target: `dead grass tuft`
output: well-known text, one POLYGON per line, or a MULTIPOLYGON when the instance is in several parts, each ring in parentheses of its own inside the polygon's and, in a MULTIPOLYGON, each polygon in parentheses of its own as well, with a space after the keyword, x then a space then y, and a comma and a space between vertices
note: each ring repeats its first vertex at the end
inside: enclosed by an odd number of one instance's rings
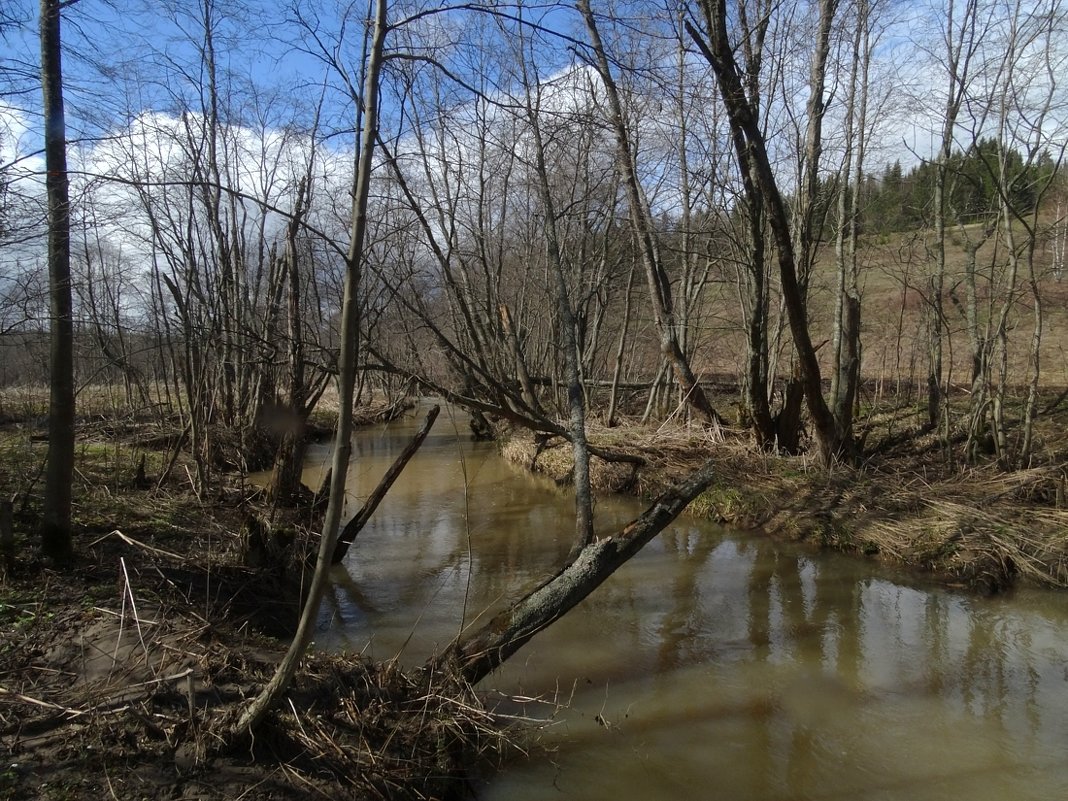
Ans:
POLYGON ((356 790, 361 797, 399 799, 458 797, 472 760, 493 760, 515 747, 500 719, 487 711, 473 689, 454 674, 427 670, 405 671, 392 662, 376 664, 358 657, 317 654, 307 663, 286 707, 277 712, 271 723, 275 735, 287 742, 292 753, 275 752, 276 759, 284 756, 310 773, 329 776, 356 790))
MULTIPOLYGON (((633 475, 630 466, 592 460, 593 487, 600 492, 627 492, 651 498, 707 460, 716 461, 717 482, 691 504, 689 513, 737 526, 763 528, 771 534, 914 566, 961 584, 992 593, 1020 580, 1048 586, 1068 587, 1068 511, 1065 507, 1065 471, 1057 461, 1046 467, 1007 472, 994 465, 950 470, 941 460, 922 459, 916 454, 939 453, 935 435, 908 438, 892 457, 856 468, 840 464, 827 471, 804 457, 773 456, 757 451, 746 438, 681 427, 605 429, 591 425, 589 440, 604 449, 646 457, 647 463, 633 475)), ((505 458, 564 482, 569 480, 572 464, 570 446, 560 439, 541 445, 531 436, 513 431, 502 448, 505 458)))
MULTIPOLYGON (((98 538, 87 550, 79 570, 62 575, 24 565, 17 584, 7 586, 0 609, 0 742, 18 769, 6 772, 0 797, 48 797, 54 791, 69 799, 184 797, 203 799, 336 797, 341 783, 344 797, 414 799, 461 797, 472 761, 493 758, 511 748, 506 722, 488 712, 473 689, 449 673, 404 670, 394 663, 376 664, 358 655, 311 653, 285 702, 248 743, 231 748, 220 738, 245 704, 270 677, 284 647, 279 641, 260 635, 242 599, 275 598, 285 590, 272 576, 177 550, 175 543, 117 533, 98 538), (55 598, 83 599, 60 605, 55 598)), ((218 541, 215 555, 234 553, 234 543, 218 541)), ((296 603, 272 613, 296 616, 296 603)))

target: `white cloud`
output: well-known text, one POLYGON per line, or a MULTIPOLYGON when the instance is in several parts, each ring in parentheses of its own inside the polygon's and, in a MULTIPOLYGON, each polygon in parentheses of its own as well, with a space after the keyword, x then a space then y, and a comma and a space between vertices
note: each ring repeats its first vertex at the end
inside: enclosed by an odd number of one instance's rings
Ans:
POLYGON ((0 102, 0 167, 6 178, 17 184, 20 193, 35 194, 43 189, 40 177, 43 173, 44 163, 43 155, 39 153, 42 146, 39 133, 32 126, 30 116, 23 110, 16 106, 0 102))

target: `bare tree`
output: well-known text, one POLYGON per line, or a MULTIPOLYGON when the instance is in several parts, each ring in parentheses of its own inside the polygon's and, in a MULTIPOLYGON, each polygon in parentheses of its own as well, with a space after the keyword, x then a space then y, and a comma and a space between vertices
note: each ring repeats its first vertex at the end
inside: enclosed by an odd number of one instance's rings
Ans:
POLYGON ((590 40, 594 62, 605 88, 611 125, 615 136, 619 166, 627 194, 629 217, 646 277, 654 318, 659 335, 661 353, 673 370, 681 392, 687 403, 708 422, 724 422, 711 404, 696 377, 679 341, 675 304, 670 280, 665 267, 649 204, 637 175, 637 164, 619 90, 589 0, 577 0, 577 6, 583 17, 590 40))
POLYGON ((838 175, 837 227, 835 239, 836 285, 832 340, 833 353, 830 398, 839 436, 847 441, 853 438, 853 412, 859 390, 861 359, 860 347, 861 303, 859 280, 860 217, 861 189, 864 179, 865 159, 870 136, 869 118, 870 71, 878 34, 873 35, 875 4, 867 0, 856 0, 853 40, 846 57, 850 64, 844 112, 844 151, 838 175))
POLYGON ((935 160, 935 176, 933 190, 933 265, 927 289, 927 328, 929 355, 927 385, 927 411, 929 424, 933 427, 942 419, 949 426, 943 403, 943 349, 945 313, 944 300, 946 265, 946 227, 947 213, 946 190, 957 121, 968 95, 969 86, 973 78, 973 64, 983 36, 979 0, 963 0, 963 4, 949 0, 944 18, 946 27, 941 31, 941 66, 945 69, 946 91, 940 122, 941 127, 939 147, 935 160))
POLYGON ((50 369, 49 444, 45 481, 44 509, 41 530, 43 551, 51 558, 62 561, 71 557, 73 549, 71 519, 75 434, 75 403, 69 183, 67 164, 62 60, 61 11, 69 3, 58 0, 40 0, 41 79, 44 113, 46 184, 48 199, 48 250, 51 342, 50 369))
POLYGON ((520 60, 524 86, 523 102, 533 141, 533 167, 543 210, 545 243, 549 265, 555 279, 557 312, 559 316, 560 346, 564 360, 570 436, 574 460, 573 474, 576 520, 576 535, 571 557, 575 557, 594 539, 593 503, 590 479, 590 454, 586 437, 585 398, 580 369, 580 358, 575 316, 568 289, 565 260, 557 222, 558 217, 550 184, 549 168, 546 161, 546 149, 542 130, 539 88, 531 80, 525 46, 520 60))
POLYGON ((1063 71, 1066 59, 1055 50, 1054 42, 1064 35, 1063 7, 1059 0, 1048 0, 1035 9, 1014 1, 1006 7, 1005 36, 999 51, 1003 51, 991 99, 997 110, 997 142, 996 162, 988 166, 995 178, 999 203, 1001 236, 1005 247, 1008 270, 1004 301, 994 330, 998 351, 996 380, 993 384, 991 425, 996 454, 1004 466, 1011 468, 1027 465, 1031 457, 1041 369, 1041 346, 1044 320, 1041 288, 1036 260, 1041 208, 1065 155, 1064 123, 1054 122, 1059 97, 1057 75, 1063 71), (1022 410, 1022 432, 1015 448, 1008 441, 1006 400, 1009 387, 1009 320, 1016 304, 1017 281, 1025 282, 1031 297, 1032 326, 1027 349, 1027 388, 1022 410))
POLYGON ((564 567, 544 579, 518 601, 479 628, 465 633, 431 661, 454 667, 468 682, 475 683, 496 669, 537 634, 558 620, 593 592, 619 567, 636 554, 679 515, 687 505, 711 484, 715 477, 713 465, 709 462, 659 497, 637 518, 613 534, 593 540, 570 558, 564 567))
POLYGON ((698 4, 704 27, 703 33, 687 21, 687 30, 716 74, 722 101, 727 112, 738 162, 752 170, 754 180, 746 189, 751 193, 758 186, 776 248, 783 299, 804 385, 805 396, 821 458, 826 462, 852 449, 852 443, 840 437, 832 412, 823 396, 821 372, 809 329, 804 291, 798 268, 810 263, 815 237, 814 209, 818 183, 815 177, 820 153, 820 122, 812 119, 824 113, 824 83, 830 27, 837 7, 837 0, 820 0, 818 33, 810 71, 809 123, 807 127, 803 179, 798 223, 795 231, 771 163, 757 112, 746 90, 728 30, 727 0, 703 0, 698 4))
POLYGON ((360 139, 352 195, 352 223, 349 248, 347 255, 338 366, 339 415, 332 459, 330 494, 322 530, 316 564, 297 629, 289 649, 270 681, 244 711, 233 730, 237 736, 255 728, 286 691, 297 669, 314 631, 321 599, 327 584, 329 571, 340 533, 347 475, 352 449, 352 413, 359 341, 359 308, 358 296, 363 265, 368 206, 375 146, 378 136, 380 83, 388 31, 388 0, 376 0, 368 43, 368 54, 364 71, 362 102, 359 113, 360 139))

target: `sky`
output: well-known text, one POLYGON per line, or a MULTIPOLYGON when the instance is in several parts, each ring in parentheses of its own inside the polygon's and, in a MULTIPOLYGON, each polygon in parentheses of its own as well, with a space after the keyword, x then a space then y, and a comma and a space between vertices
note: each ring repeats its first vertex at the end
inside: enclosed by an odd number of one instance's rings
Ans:
MULTIPOLYGON (((204 121, 203 19, 182 0, 79 0, 65 11, 64 31, 69 153, 78 212, 101 219, 101 235, 132 262, 148 262, 149 238, 134 190, 117 179, 183 175, 194 150, 187 133, 204 121)), ((220 3, 213 25, 222 117, 231 123, 227 140, 231 187, 287 210, 311 149, 307 133, 318 110, 320 123, 315 159, 317 196, 311 220, 338 242, 346 241, 347 195, 354 157, 354 103, 346 79, 358 87, 365 6, 300 0, 291 8, 266 0, 220 3)), ((427 16, 393 35, 394 52, 405 56, 391 64, 386 84, 384 125, 396 151, 416 152, 413 125, 446 131, 428 151, 429 168, 408 159, 414 185, 429 198, 461 159, 472 170, 478 150, 471 83, 497 101, 517 90, 512 23, 499 17, 454 11, 427 16), (401 112, 398 96, 428 101, 418 122, 401 112), (491 35, 496 46, 479 47, 491 35)), ((21 19, 23 26, 4 26, 0 58, 0 173, 14 180, 9 194, 24 197, 22 228, 0 232, 0 298, 11 278, 43 263, 43 200, 39 85, 36 76, 36 2, 0 0, 0 20, 21 19)), ((889 10, 871 83, 886 102, 874 103, 869 121, 874 137, 867 156, 867 172, 877 174, 897 159, 906 169, 935 153, 944 82, 913 42, 923 25, 938 29, 940 0, 881 0, 889 10)), ((648 35, 649 1, 627 0, 618 19, 602 19, 602 36, 612 42, 616 77, 640 86, 632 130, 641 144, 641 168, 655 213, 678 217, 683 197, 678 180, 677 113, 667 90, 677 57, 671 42, 648 35), (628 63, 642 67, 629 78, 623 67, 628 63)), ((576 35, 577 14, 537 5, 523 12, 539 24, 526 48, 539 79, 553 85, 547 105, 558 112, 585 105, 603 108, 604 102, 573 76, 591 74, 573 40, 549 35, 549 28, 576 35)), ((692 173, 720 183, 715 203, 732 203, 738 189, 721 180, 730 149, 725 137, 719 144, 719 164, 706 156, 723 116, 707 64, 692 52, 685 65, 694 100, 687 123, 695 136, 688 151, 692 173)), ((771 128, 774 146, 787 157, 798 141, 806 90, 808 40, 803 33, 783 47, 786 68, 775 89, 771 128)), ((842 115, 835 94, 828 113, 826 167, 833 168, 838 153, 842 115)), ((282 230, 283 216, 246 202, 248 226, 263 220, 268 234, 282 230)), ((615 153, 611 132, 602 120, 602 142, 590 152, 609 165, 615 153)), ((1068 102, 1055 115, 1055 143, 1068 137, 1068 102)), ((1068 30, 1063 31, 1055 76, 1068 75, 1068 30)), ((537 214, 517 203, 496 204, 494 214, 537 214)), ((788 193, 794 179, 789 158, 778 167, 788 193)), ((164 204, 176 189, 159 186, 151 191, 154 202, 164 204)), ((982 55, 994 63, 1005 53, 992 44, 982 55)), ((1033 5, 1066 0, 1020 0, 1033 5)), ((593 0, 595 9, 609 7, 606 0, 593 0)), ((521 136, 513 141, 517 152, 525 146, 521 136)), ((494 113, 506 117, 510 112, 502 105, 494 113)))
MULTIPOLYGON (((184 107, 200 107, 197 84, 203 80, 196 44, 203 38, 197 11, 182 0, 80 0, 64 11, 65 68, 69 139, 79 143, 115 134, 116 127, 146 111, 177 113, 184 107)), ((236 117, 252 117, 260 127, 291 125, 295 104, 304 106, 295 114, 307 121, 321 97, 325 127, 336 129, 342 147, 351 142, 352 105, 340 74, 324 61, 323 50, 332 51, 340 29, 338 10, 350 12, 338 61, 353 74, 360 59, 360 8, 334 3, 297 2, 293 7, 267 0, 244 0, 240 3, 217 3, 215 34, 220 71, 229 74, 221 91, 236 117)), ((5 31, 5 44, 9 45, 5 71, 0 74, 0 101, 17 110, 3 113, 0 129, 9 128, 0 149, 10 163, 13 138, 20 142, 17 151, 24 155, 38 149, 31 140, 39 137, 39 96, 35 81, 37 4, 26 0, 0 0, 23 25, 5 31)), ((414 52, 440 58, 468 27, 471 15, 456 23, 456 11, 424 20, 420 34, 424 42, 436 24, 443 47, 417 48, 414 52)), ((529 6, 522 14, 543 28, 573 34, 579 22, 574 10, 550 4, 529 6)), ((567 67, 575 61, 566 41, 542 36, 532 49, 547 76, 567 67)), ((618 29, 643 29, 647 3, 623 4, 618 29)), ((927 148, 922 136, 926 127, 904 124, 898 139, 922 155, 927 148)), ((465 69, 463 48, 451 47, 455 60, 449 68, 465 69)))
MULTIPOLYGON (((272 149, 262 144, 307 127, 319 107, 324 148, 338 164, 351 160, 354 113, 345 77, 358 87, 365 6, 331 2, 283 4, 261 0, 244 0, 240 3, 206 1, 211 11, 224 117, 239 122, 248 153, 272 149)), ((128 136, 132 122, 154 119, 162 132, 186 109, 203 109, 206 79, 202 64, 203 21, 198 8, 182 0, 79 0, 64 11, 65 71, 71 156, 75 169, 105 163, 116 149, 111 140, 128 136)), ((899 159, 906 167, 934 153, 937 137, 940 84, 911 40, 919 25, 937 25, 938 0, 882 0, 891 12, 881 42, 874 87, 895 89, 876 119, 877 144, 869 151, 869 171, 880 172, 883 165, 899 159)), ((41 170, 39 96, 35 78, 37 4, 27 0, 0 0, 3 18, 23 23, 3 28, 6 53, 0 57, 0 163, 27 177, 23 188, 29 193, 41 170)), ((491 92, 509 84, 506 46, 488 54, 464 45, 464 40, 495 33, 495 19, 454 11, 423 17, 415 27, 396 33, 394 41, 413 57, 394 66, 426 75, 433 58, 460 76, 479 66, 490 75, 483 87, 491 92)), ((530 6, 522 13, 542 27, 530 49, 543 76, 552 79, 576 63, 575 51, 568 40, 541 35, 549 27, 570 34, 578 29, 575 11, 551 4, 530 6)), ((603 21, 603 32, 632 38, 620 48, 620 58, 642 60, 650 55, 646 15, 654 3, 619 3, 618 21, 603 21)), ((803 104, 805 67, 803 41, 793 83, 782 90, 796 110, 803 104)), ((472 95, 458 84, 442 79, 444 105, 470 104, 472 95)), ((386 125, 396 130, 412 123, 398 118, 394 94, 386 92, 386 125)), ((653 141, 657 123, 670 124, 669 118, 645 120, 644 141, 653 141)), ((837 109, 832 103, 828 127, 829 151, 833 153, 837 109)), ((788 114, 775 124, 789 147, 788 114)), ((242 170, 250 175, 264 165, 252 163, 242 170)), ((390 80, 389 89, 397 92, 404 84, 390 80)), ((693 70, 708 70, 695 56, 693 70)), ((609 7, 607 2, 594 2, 594 9, 609 7)), ((710 91, 706 108, 717 101, 710 91)), ((414 7, 396 4, 398 13, 414 7)), ((1026 0, 1034 5, 1048 0, 1026 0)))

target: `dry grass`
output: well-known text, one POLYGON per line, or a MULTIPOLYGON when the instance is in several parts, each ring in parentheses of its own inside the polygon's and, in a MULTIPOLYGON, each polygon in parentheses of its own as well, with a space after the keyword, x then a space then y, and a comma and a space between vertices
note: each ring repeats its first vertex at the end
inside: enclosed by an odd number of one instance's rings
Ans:
POLYGON ((387 799, 456 797, 468 768, 476 761, 493 760, 515 747, 502 725, 502 719, 488 712, 472 688, 454 675, 430 670, 406 672, 393 663, 376 664, 343 656, 319 655, 309 662, 289 700, 288 708, 280 710, 272 723, 300 749, 301 761, 315 766, 316 772, 328 772, 366 797, 387 799))
MULTIPOLYGON (((81 421, 104 420, 115 420, 148 415, 157 415, 163 407, 165 392, 161 386, 150 386, 147 408, 131 409, 122 386, 114 384, 91 384, 78 387, 75 401, 77 415, 81 421)), ((0 424, 11 423, 27 423, 33 425, 43 425, 47 419, 49 406, 49 387, 43 383, 0 387, 0 424)))
MULTIPOLYGON (((864 237, 861 243, 861 306, 863 353, 862 376, 880 386, 923 381, 927 354, 924 316, 926 311, 925 288, 932 269, 932 232, 922 230, 864 237)), ((1059 281, 1050 273, 1050 254, 1040 248, 1036 256, 1043 307, 1044 326, 1041 357, 1043 386, 1068 386, 1068 281, 1059 281)), ((952 294, 962 301, 966 256, 958 230, 950 230, 946 253, 947 257, 944 306, 946 335, 944 358, 950 384, 966 382, 970 366, 964 316, 952 299, 952 294)), ((739 375, 744 368, 745 343, 743 322, 734 297, 727 295, 712 300, 717 312, 714 325, 703 333, 710 341, 700 349, 697 368, 711 373, 739 375)), ((833 247, 825 245, 812 269, 809 300, 811 335, 815 343, 831 340, 836 278, 833 247)), ((1016 291, 1022 292, 1009 315, 1009 382, 1022 385, 1027 379, 1027 355, 1033 323, 1030 293, 1020 284, 1016 291)), ((1004 253, 995 253, 993 237, 976 254, 981 273, 990 273, 990 264, 1000 264, 987 281, 980 277, 978 290, 983 325, 990 314, 986 306, 992 296, 996 313, 1005 294, 1004 253)), ((823 347, 818 354, 826 374, 830 367, 831 347, 823 347)), ((788 365, 781 364, 780 374, 788 370, 788 365)))
MULTIPOLYGON (((110 418, 80 418, 76 453, 75 532, 79 558, 73 568, 57 571, 39 559, 34 532, 40 489, 38 477, 47 446, 29 425, 9 425, 0 434, 0 494, 16 497, 15 531, 18 553, 15 572, 0 584, 0 748, 18 760, 18 770, 0 768, 0 798, 196 798, 200 799, 336 797, 339 789, 350 798, 439 798, 460 796, 469 764, 509 748, 508 723, 487 711, 471 688, 446 673, 405 672, 397 666, 374 664, 357 655, 310 654, 285 706, 274 713, 252 742, 228 751, 221 738, 244 704, 270 676, 281 655, 282 643, 266 635, 285 634, 297 617, 303 583, 299 547, 283 568, 251 569, 243 565, 242 523, 251 509, 270 515, 240 483, 228 482, 209 498, 197 499, 181 462, 163 486, 133 481, 142 455, 150 478, 163 468, 165 453, 137 445, 140 434, 110 418)), ((15 396, 28 408, 41 397, 28 392, 15 396)))
MULTIPOLYGON (((658 427, 642 427, 635 424, 609 428, 597 423, 589 423, 586 435, 591 445, 603 451, 609 458, 591 457, 591 485, 595 491, 603 493, 635 492, 641 495, 653 495, 684 474, 694 465, 695 455, 704 452, 709 454, 728 446, 722 438, 705 429, 665 425, 658 427), (638 469, 631 462, 614 460, 613 456, 636 457, 647 462, 638 469)), ((511 431, 502 445, 502 454, 507 460, 551 477, 558 485, 570 484, 573 467, 573 451, 569 442, 559 437, 545 439, 526 432, 511 431)))
MULTIPOLYGON (((859 467, 839 465, 827 471, 804 457, 777 457, 757 451, 743 435, 721 435, 682 427, 604 429, 591 426, 590 442, 607 449, 645 457, 648 462, 633 477, 630 466, 592 460, 592 481, 599 492, 626 492, 650 498, 708 459, 718 465, 717 482, 691 504, 689 513, 732 525, 762 528, 775 535, 915 566, 954 582, 993 592, 1020 580, 1048 586, 1068 587, 1068 509, 1064 509, 1065 470, 1056 459, 1050 466, 1007 472, 993 465, 960 469, 942 461, 936 442, 906 441, 898 457, 882 458, 859 467), (626 469, 629 481, 620 480, 620 469, 626 469)), ((560 439, 540 448, 531 436, 513 432, 504 446, 504 458, 549 475, 561 484, 569 481, 572 464, 570 445, 560 439)))
POLYGON ((446 672, 405 671, 394 664, 375 664, 359 655, 310 653, 286 700, 249 742, 230 747, 222 737, 245 703, 270 676, 285 644, 260 634, 257 619, 295 615, 300 592, 269 573, 246 569, 229 561, 239 549, 235 534, 221 531, 206 539, 192 534, 200 525, 190 519, 190 529, 178 534, 157 527, 138 534, 112 533, 83 544, 78 567, 60 574, 24 560, 14 580, 0 589, 0 742, 20 767, 0 775, 0 798, 51 798, 59 792, 67 799, 194 797, 200 799, 334 797, 408 799, 460 797, 471 762, 491 758, 511 748, 506 722, 489 713, 471 687, 446 672), (292 601, 287 608, 267 602, 287 593, 292 601))
POLYGON ((880 514, 867 521, 860 533, 878 545, 881 554, 956 578, 965 583, 993 590, 1017 580, 1057 587, 1068 587, 1068 511, 1056 505, 1064 493, 1056 490, 1064 483, 1060 468, 1046 468, 1007 473, 991 467, 970 469, 934 482, 918 479, 892 487, 879 501, 880 514))

